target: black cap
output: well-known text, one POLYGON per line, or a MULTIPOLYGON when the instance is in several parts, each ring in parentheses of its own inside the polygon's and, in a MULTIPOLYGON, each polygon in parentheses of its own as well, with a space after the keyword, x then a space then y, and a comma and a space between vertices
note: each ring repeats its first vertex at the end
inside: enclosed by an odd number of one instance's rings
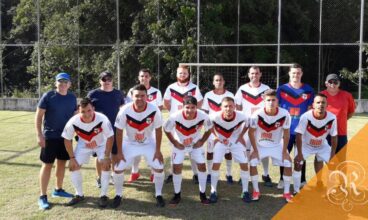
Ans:
POLYGON ((331 80, 336 80, 340 81, 340 79, 338 75, 333 73, 328 75, 327 74, 326 81, 327 82, 331 80))
POLYGON ((197 99, 195 97, 191 96, 185 96, 183 99, 183 105, 185 105, 192 104, 197 106, 197 99))
POLYGON ((112 74, 110 72, 106 71, 102 72, 99 76, 100 80, 101 79, 105 77, 107 77, 112 78, 112 74))

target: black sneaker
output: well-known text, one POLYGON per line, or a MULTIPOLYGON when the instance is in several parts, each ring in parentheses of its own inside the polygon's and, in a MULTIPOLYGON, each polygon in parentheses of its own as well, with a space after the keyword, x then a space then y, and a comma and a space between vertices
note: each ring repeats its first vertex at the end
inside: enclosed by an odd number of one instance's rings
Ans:
POLYGON ((266 176, 262 175, 262 180, 264 181, 264 185, 268 187, 272 187, 273 186, 272 181, 272 180, 269 175, 266 176))
POLYGON ((162 196, 160 195, 156 197, 156 207, 164 207, 165 206, 165 202, 162 196))
POLYGON ((200 202, 204 205, 208 205, 210 202, 208 198, 207 198, 205 193, 201 193, 200 191, 200 202))
POLYGON ((218 197, 216 192, 212 192, 210 195, 210 200, 209 198, 210 203, 217 203, 218 197))
POLYGON ((241 198, 244 202, 249 203, 253 200, 252 199, 249 192, 244 192, 241 194, 241 198))
POLYGON ((173 206, 175 206, 180 203, 181 199, 181 193, 179 192, 180 193, 175 193, 173 198, 171 200, 169 204, 173 206))
POLYGON ((165 184, 172 183, 173 181, 173 175, 171 174, 169 175, 168 175, 165 181, 165 184))
POLYGON ((232 185, 233 183, 233 178, 230 174, 229 176, 226 176, 227 184, 232 185))
POLYGON ((112 204, 111 205, 112 208, 116 208, 120 206, 122 198, 120 197, 122 196, 116 195, 113 200, 112 204))
POLYGON ((97 188, 101 188, 101 180, 99 176, 97 179, 96 177, 96 186, 97 188))
POLYGON ((75 195, 66 205, 67 206, 72 206, 84 200, 84 196, 75 195))
POLYGON ((195 173, 192 178, 193 183, 195 184, 199 184, 198 177, 197 173, 196 175, 195 173))
POLYGON ((108 203, 108 197, 106 196, 101 196, 98 203, 99 207, 103 208, 107 207, 108 203))

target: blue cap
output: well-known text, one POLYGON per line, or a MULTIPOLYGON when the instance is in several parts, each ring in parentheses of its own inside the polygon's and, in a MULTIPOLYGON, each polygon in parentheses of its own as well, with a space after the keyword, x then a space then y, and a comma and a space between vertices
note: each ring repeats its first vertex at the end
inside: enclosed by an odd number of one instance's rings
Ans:
POLYGON ((59 73, 56 77, 56 81, 63 79, 66 80, 70 81, 70 77, 68 73, 63 72, 59 73))

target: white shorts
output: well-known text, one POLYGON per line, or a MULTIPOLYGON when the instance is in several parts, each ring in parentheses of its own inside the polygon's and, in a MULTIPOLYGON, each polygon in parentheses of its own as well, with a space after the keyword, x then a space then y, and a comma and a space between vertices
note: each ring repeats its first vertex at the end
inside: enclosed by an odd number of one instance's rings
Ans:
MULTIPOLYGON (((304 159, 305 161, 309 156, 314 155, 316 155, 318 161, 323 161, 327 163, 329 162, 331 154, 331 147, 327 144, 323 145, 319 147, 313 147, 306 145, 303 144, 302 147, 302 151, 304 159)), ((295 157, 297 154, 297 148, 295 151, 295 157)))
POLYGON ((160 163, 156 158, 153 162, 153 160, 156 149, 156 143, 151 143, 143 144, 135 142, 127 142, 123 141, 123 154, 126 161, 121 160, 119 164, 115 166, 115 170, 120 171, 124 170, 131 166, 132 165, 135 158, 135 157, 140 156, 144 156, 145 160, 148 164, 148 165, 154 169, 163 169, 164 165, 160 163))
POLYGON ((223 161, 224 155, 231 152, 235 162, 242 163, 247 163, 248 161, 246 154, 246 149, 242 144, 238 143, 234 144, 230 143, 229 145, 224 145, 223 143, 217 142, 214 148, 214 154, 213 163, 220 163, 223 161))
POLYGON ((262 147, 258 146, 259 161, 257 158, 255 158, 250 161, 250 165, 253 166, 257 166, 259 163, 263 158, 271 157, 272 159, 272 164, 275 166, 291 167, 292 165, 291 161, 287 160, 282 161, 283 155, 283 147, 284 146, 280 145, 276 147, 262 147))
POLYGON ((98 160, 101 161, 104 159, 105 149, 105 144, 101 146, 97 146, 96 148, 92 149, 85 147, 85 143, 81 142, 78 142, 76 148, 74 152, 75 158, 79 165, 86 164, 90 163, 89 162, 90 157, 95 153, 96 153, 97 157, 98 160))
POLYGON ((182 164, 184 160, 186 153, 188 153, 188 154, 191 158, 193 160, 198 164, 206 163, 205 162, 205 158, 204 154, 205 154, 204 148, 203 146, 198 148, 193 149, 192 147, 186 147, 185 149, 181 150, 175 147, 173 147, 171 160, 172 158, 172 164, 182 164))

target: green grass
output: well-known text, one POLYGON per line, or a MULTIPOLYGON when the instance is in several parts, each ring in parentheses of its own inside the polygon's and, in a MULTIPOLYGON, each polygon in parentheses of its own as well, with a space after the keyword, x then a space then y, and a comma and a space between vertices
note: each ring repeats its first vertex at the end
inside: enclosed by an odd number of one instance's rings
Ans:
MULTIPOLYGON (((95 186, 95 174, 92 158, 89 165, 83 167, 84 190, 87 197, 86 201, 74 207, 66 207, 62 205, 68 200, 62 199, 54 199, 49 196, 49 200, 52 204, 52 209, 45 211, 39 211, 37 201, 39 193, 38 176, 41 163, 39 159, 39 148, 36 143, 35 132, 33 120, 34 113, 26 112, 0 111, 0 185, 0 219, 115 219, 119 218, 130 219, 164 219, 168 218, 181 219, 218 219, 222 218, 233 219, 255 218, 260 219, 269 219, 285 204, 280 196, 282 192, 277 190, 276 187, 268 188, 260 184, 262 199, 258 203, 243 204, 240 199, 241 186, 237 184, 230 186, 225 183, 225 163, 222 164, 221 180, 218 186, 219 200, 217 204, 206 206, 200 205, 198 197, 198 185, 194 185, 191 181, 190 163, 186 160, 183 174, 182 193, 182 203, 175 208, 170 207, 160 208, 155 208, 154 189, 153 184, 149 182, 149 172, 144 162, 140 164, 143 175, 139 181, 133 184, 124 184, 123 202, 119 209, 115 210, 109 208, 105 209, 98 208, 97 203, 99 191, 95 186)), ((361 114, 349 120, 349 134, 350 138, 368 122, 368 116, 361 114)), ((165 136, 162 146, 167 168, 169 164, 170 147, 165 136)), ((173 191, 172 184, 164 184, 163 195, 167 202, 171 198, 173 191)), ((63 188, 73 193, 69 174, 67 170, 63 188)), ((278 167, 271 167, 270 171, 275 183, 279 177, 278 167)), ((313 174, 312 158, 308 162, 307 175, 310 179, 313 174)), ((237 164, 233 164, 233 175, 235 180, 239 180, 239 169, 237 164)), ((52 177, 49 186, 50 193, 56 178, 52 177)), ((114 195, 114 189, 111 185, 109 193, 111 199, 114 195)), ((128 173, 124 179, 128 180, 128 173)))

